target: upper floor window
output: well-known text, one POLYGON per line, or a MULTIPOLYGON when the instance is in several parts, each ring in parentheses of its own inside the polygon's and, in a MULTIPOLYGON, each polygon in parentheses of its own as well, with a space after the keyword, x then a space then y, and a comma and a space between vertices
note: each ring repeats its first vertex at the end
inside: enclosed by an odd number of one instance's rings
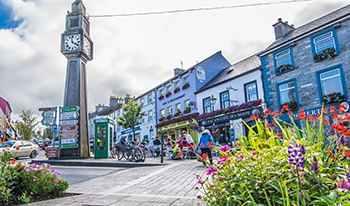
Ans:
POLYGON ((172 106, 171 106, 167 108, 168 115, 172 115, 172 106))
POLYGON ((177 103, 179 104, 176 104, 176 112, 181 111, 181 103, 177 103))
POLYGON ((149 110, 148 113, 148 122, 152 122, 153 120, 153 110, 149 110))
POLYGON ((296 86, 296 80, 294 79, 292 80, 290 80, 279 83, 276 84, 277 90, 277 92, 278 104, 281 110, 283 106, 288 105, 288 108, 291 110, 297 109, 299 104, 298 103, 298 96, 296 86))
POLYGON ((275 69, 277 75, 281 74, 281 73, 289 71, 293 69, 294 67, 294 63, 293 59, 292 48, 290 47, 286 47, 288 48, 284 48, 274 53, 274 57, 275 69))
POLYGON ((248 102, 258 100, 257 86, 256 81, 253 82, 245 84, 245 94, 246 102, 248 102))
POLYGON ((171 92, 172 90, 171 85, 167 87, 167 93, 171 92))
POLYGON ((226 91, 220 94, 221 105, 221 109, 222 109, 226 108, 230 106, 229 93, 230 92, 226 91))
POLYGON ((141 98, 140 101, 140 105, 143 105, 144 103, 144 98, 141 98))
POLYGON ((316 72, 317 81, 319 90, 319 94, 321 102, 326 104, 330 103, 341 102, 345 100, 347 96, 347 92, 346 87, 345 80, 341 64, 333 67, 321 70, 316 72))
POLYGON ((188 76, 183 79, 183 83, 184 85, 188 83, 189 83, 189 76, 188 76))
POLYGON ((148 103, 152 103, 153 99, 153 95, 152 94, 148 94, 148 98, 146 99, 148 99, 148 103))
POLYGON ((174 87, 175 85, 175 89, 180 87, 180 81, 176 81, 178 82, 175 82, 174 87))
POLYGON ((161 89, 159 93, 159 96, 164 96, 164 89, 161 89))
POLYGON ((339 53, 339 49, 337 41, 336 32, 334 28, 331 28, 315 35, 311 36, 312 51, 314 56, 314 60, 317 62, 330 57, 331 58, 338 54, 339 53))
POLYGON ((160 116, 163 117, 165 116, 165 110, 163 109, 161 110, 160 111, 160 116))
POLYGON ((209 97, 203 100, 204 111, 203 109, 204 113, 208 113, 212 111, 211 110, 210 97, 209 97))
POLYGON ((186 100, 185 99, 184 104, 185 108, 189 108, 190 106, 190 99, 186 100))

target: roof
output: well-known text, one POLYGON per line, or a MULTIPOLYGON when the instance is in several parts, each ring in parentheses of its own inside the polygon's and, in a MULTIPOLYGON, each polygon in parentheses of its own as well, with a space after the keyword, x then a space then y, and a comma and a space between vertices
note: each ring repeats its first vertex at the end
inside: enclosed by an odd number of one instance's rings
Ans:
POLYGON ((261 53, 265 53, 283 44, 293 40, 301 36, 313 31, 318 28, 326 25, 341 19, 350 14, 350 4, 330 13, 326 15, 308 23, 295 29, 296 30, 292 31, 285 36, 279 39, 274 42, 261 53))
POLYGON ((197 93, 207 89, 214 86, 231 80, 240 77, 240 76, 251 72, 259 69, 261 65, 261 62, 257 54, 255 54, 251 56, 238 62, 223 70, 210 81, 194 93, 197 93))
POLYGON ((115 104, 117 105, 113 105, 106 108, 99 112, 97 112, 89 113, 89 119, 92 119, 96 117, 97 116, 105 116, 109 115, 113 113, 119 109, 122 108, 122 104, 115 104))
MULTIPOLYGON (((0 96, 0 101, 1 101, 8 105, 10 112, 12 112, 12 110, 10 104, 10 103, 0 96)), ((7 106, 3 107, 3 104, 0 104, 1 108, 3 111, 5 115, 7 115, 6 111, 6 107, 7 106)))

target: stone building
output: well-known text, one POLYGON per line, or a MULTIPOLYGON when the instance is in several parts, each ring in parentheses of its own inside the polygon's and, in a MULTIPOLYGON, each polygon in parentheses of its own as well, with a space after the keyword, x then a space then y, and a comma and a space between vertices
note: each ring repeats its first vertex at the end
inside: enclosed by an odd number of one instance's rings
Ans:
POLYGON ((4 99, 1 96, 0 98, 0 137, 0 141, 8 141, 13 139, 13 135, 12 130, 10 125, 11 121, 11 116, 12 110, 9 102, 4 99))
POLYGON ((279 19, 277 23, 273 25, 275 33, 276 40, 260 54, 263 74, 264 93, 268 108, 275 110, 280 110, 284 105, 288 105, 296 114, 298 110, 304 110, 306 114, 316 115, 320 113, 323 104, 327 107, 332 105, 337 106, 343 101, 347 106, 348 95, 350 87, 350 5, 346 6, 297 28, 279 19))

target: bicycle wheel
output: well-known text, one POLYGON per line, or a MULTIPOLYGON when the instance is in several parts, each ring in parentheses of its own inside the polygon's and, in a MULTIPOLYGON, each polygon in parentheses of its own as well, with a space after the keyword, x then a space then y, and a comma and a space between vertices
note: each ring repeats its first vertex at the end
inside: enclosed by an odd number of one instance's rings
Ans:
POLYGON ((144 162, 146 159, 146 152, 142 147, 141 149, 142 153, 142 157, 141 162, 144 162))
POLYGON ((113 147, 110 151, 111 155, 112 158, 116 158, 116 153, 115 155, 113 147))
POLYGON ((117 157, 119 161, 120 160, 124 157, 123 153, 125 149, 123 147, 122 149, 118 149, 117 153, 117 157))
POLYGON ((135 162, 139 162, 142 161, 143 157, 143 153, 141 148, 140 147, 136 147, 135 150, 135 162))
POLYGON ((125 155, 126 159, 131 162, 134 160, 135 156, 135 149, 131 147, 130 148, 126 150, 125 155))

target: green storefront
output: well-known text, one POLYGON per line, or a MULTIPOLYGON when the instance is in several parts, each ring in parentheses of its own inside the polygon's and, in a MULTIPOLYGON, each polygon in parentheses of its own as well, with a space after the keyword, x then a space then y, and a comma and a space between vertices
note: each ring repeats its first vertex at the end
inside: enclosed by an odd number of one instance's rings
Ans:
POLYGON ((95 119, 94 121, 95 127, 95 131, 94 152, 94 158, 108 158, 110 155, 110 149, 112 148, 113 140, 113 129, 114 123, 112 119, 108 118, 103 118, 99 119, 95 119))

